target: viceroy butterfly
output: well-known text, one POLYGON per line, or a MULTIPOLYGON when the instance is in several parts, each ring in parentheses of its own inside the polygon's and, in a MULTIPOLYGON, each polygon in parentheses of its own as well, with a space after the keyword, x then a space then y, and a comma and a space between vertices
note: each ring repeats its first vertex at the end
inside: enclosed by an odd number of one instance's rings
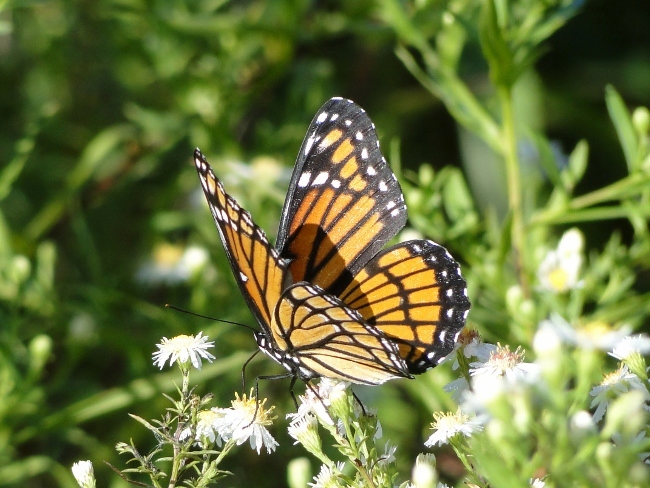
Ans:
POLYGON ((397 377, 413 377, 440 363, 453 349, 471 306, 458 264, 443 247, 429 240, 414 240, 401 243, 382 251, 382 247, 406 224, 406 208, 400 185, 381 153, 374 125, 363 109, 347 99, 332 98, 318 112, 311 123, 297 158, 283 210, 275 248, 270 244, 264 232, 225 190, 199 149, 194 150, 195 163, 202 186, 240 290, 261 328, 255 335, 259 349, 286 368, 288 373, 276 377, 292 377, 292 381, 326 377, 367 385, 376 385, 397 377))

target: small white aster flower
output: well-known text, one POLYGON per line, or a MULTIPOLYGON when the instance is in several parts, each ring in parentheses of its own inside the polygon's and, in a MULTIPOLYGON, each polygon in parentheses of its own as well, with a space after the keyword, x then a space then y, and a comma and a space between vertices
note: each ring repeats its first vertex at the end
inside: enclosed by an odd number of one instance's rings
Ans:
POLYGON ((199 332, 197 336, 187 335, 180 335, 171 339, 163 338, 160 344, 156 344, 159 350, 153 353, 154 365, 163 368, 166 361, 169 360, 170 367, 175 361, 182 365, 190 362, 197 369, 201 369, 202 364, 201 357, 211 362, 215 357, 206 350, 214 346, 214 341, 208 341, 208 336, 202 336, 202 332, 199 332))
POLYGON ((380 456, 377 462, 378 465, 386 465, 391 463, 395 461, 395 454, 397 446, 389 444, 391 442, 387 442, 385 446, 384 455, 380 456))
POLYGON ((291 419, 292 423, 311 414, 315 414, 322 423, 333 426, 336 423, 330 414, 329 409, 332 399, 339 399, 342 395, 346 395, 346 391, 350 384, 346 382, 323 377, 320 381, 315 390, 308 387, 303 395, 299 397, 301 401, 297 412, 288 414, 287 417, 291 419))
POLYGON ((314 483, 309 483, 307 484, 313 488, 336 488, 345 486, 343 482, 338 479, 344 467, 344 463, 338 461, 335 466, 322 465, 318 475, 314 476, 314 483))
POLYGON ((650 354, 650 337, 644 334, 639 334, 637 335, 625 337, 617 343, 609 354, 618 360, 623 361, 629 358, 633 354, 639 354, 643 356, 650 354))
POLYGON ((455 436, 460 434, 466 437, 470 437, 472 433, 482 430, 482 425, 477 421, 458 409, 456 413, 434 412, 434 421, 431 425, 434 432, 424 443, 426 447, 431 447, 437 444, 441 446, 449 441, 455 436))
POLYGON ((94 470, 92 462, 87 460, 88 461, 79 461, 74 463, 71 469, 74 476, 77 482, 81 488, 95 488, 96 484, 94 474, 94 470))
POLYGON ((558 293, 564 292, 577 287, 581 285, 578 279, 583 260, 583 255, 584 239, 580 231, 574 228, 565 232, 559 242, 556 250, 549 251, 540 265, 538 269, 538 279, 542 288, 548 290, 558 293))
POLYGON ((422 453, 417 456, 415 464, 412 470, 411 477, 412 481, 411 485, 415 488, 430 488, 437 485, 438 475, 436 468, 436 457, 432 454, 422 454, 422 453))
POLYGON ((639 390, 645 395, 646 399, 650 399, 650 394, 644 384, 637 376, 630 372, 627 366, 623 364, 615 371, 606 375, 599 385, 591 389, 590 394, 594 398, 590 406, 592 408, 597 407, 593 415, 593 419, 596 423, 602 419, 610 402, 617 398, 622 394, 632 390, 639 390))
POLYGON ((470 363, 470 374, 475 377, 490 376, 504 376, 513 381, 520 379, 529 380, 529 382, 535 381, 540 371, 540 367, 536 364, 523 362, 525 353, 519 346, 514 352, 510 351, 509 345, 501 346, 499 343, 496 350, 492 351, 487 362, 476 362, 470 363))
POLYGON ((288 427, 288 433, 295 440, 294 444, 301 444, 309 453, 320 453, 322 449, 322 443, 318 431, 318 423, 315 414, 310 412, 303 416, 296 416, 290 423, 288 427))
POLYGON ((216 414, 212 425, 223 441, 227 442, 232 440, 238 445, 243 444, 246 440, 250 440, 251 448, 260 453, 262 446, 266 447, 268 453, 272 452, 279 445, 266 428, 276 418, 271 416, 274 406, 267 410, 264 406, 266 399, 259 401, 253 397, 252 392, 249 399, 245 394, 241 397, 236 393, 236 399, 232 401, 232 408, 213 408, 212 411, 216 414))
POLYGON ((610 351, 624 338, 628 336, 631 331, 630 327, 626 325, 618 329, 614 329, 607 323, 600 321, 596 321, 578 325, 574 327, 563 318, 557 314, 553 314, 550 319, 542 322, 539 327, 549 327, 559 336, 564 343, 576 346, 582 349, 590 350, 597 349, 605 351, 610 351))
POLYGON ((531 488, 543 488, 546 486, 544 481, 540 478, 530 479, 530 484, 531 488))
POLYGON ((452 381, 444 386, 443 385, 443 390, 448 393, 452 393, 452 399, 457 402, 463 394, 465 392, 469 390, 470 386, 465 377, 461 377, 452 381))
MULTIPOLYGON (((196 441, 204 447, 207 447, 203 441, 207 441, 211 443, 217 442, 221 446, 221 440, 218 436, 214 426, 226 415, 213 409, 208 410, 203 410, 198 413, 197 420, 195 437, 196 441)), ((186 427, 181 432, 179 438, 181 440, 188 438, 192 433, 190 427, 186 427)))
MULTIPOLYGON (((476 358, 480 361, 485 361, 488 359, 491 352, 496 349, 495 345, 483 342, 483 340, 477 330, 470 328, 464 328, 461 332, 456 343, 454 351, 460 350, 466 359, 476 358)), ((442 363, 453 360, 452 367, 453 371, 459 368, 459 364, 457 355, 452 353, 447 356, 442 362, 442 363)))

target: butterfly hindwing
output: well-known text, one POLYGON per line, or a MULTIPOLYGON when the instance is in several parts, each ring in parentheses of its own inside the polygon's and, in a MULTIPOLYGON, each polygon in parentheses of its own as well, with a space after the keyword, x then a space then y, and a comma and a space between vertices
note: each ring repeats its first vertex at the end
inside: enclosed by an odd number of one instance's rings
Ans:
POLYGON ((274 309, 280 298, 284 285, 286 269, 277 252, 270 244, 263 230, 256 225, 247 211, 241 208, 233 198, 226 193, 222 183, 217 179, 202 153, 197 148, 194 159, 204 193, 218 229, 235 278, 249 307, 262 327, 269 333, 274 309))
POLYGON ((326 293, 321 287, 304 283, 298 283, 288 288, 283 295, 276 310, 273 331, 275 345, 282 351, 290 351, 289 355, 299 358, 299 375, 304 379, 323 376, 361 384, 376 385, 397 377, 410 377, 405 363, 400 357, 398 348, 379 331, 365 322, 358 312, 349 308, 339 299, 326 293))
POLYGON ((458 334, 463 327, 470 304, 466 292, 466 284, 460 273, 460 266, 443 247, 431 241, 417 240, 401 243, 381 252, 362 270, 355 277, 339 297, 347 306, 359 312, 365 321, 375 326, 399 347, 400 355, 406 362, 411 373, 418 374, 436 365, 452 351, 458 334))
POLYGON ((310 125, 298 157, 283 210, 277 241, 277 247, 282 257, 290 261, 289 269, 294 282, 304 281, 318 285, 332 294, 338 294, 358 271, 406 224, 406 209, 400 185, 381 154, 374 125, 363 109, 347 99, 335 98, 327 102, 318 112, 310 125))

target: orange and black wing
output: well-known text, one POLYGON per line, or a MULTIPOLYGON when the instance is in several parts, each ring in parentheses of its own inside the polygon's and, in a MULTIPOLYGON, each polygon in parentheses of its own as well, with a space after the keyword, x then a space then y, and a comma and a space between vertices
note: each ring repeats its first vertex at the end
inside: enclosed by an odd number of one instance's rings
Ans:
POLYGON ((286 269, 276 250, 271 246, 263 230, 254 223, 249 213, 238 205, 236 201, 225 192, 223 185, 217 178, 202 153, 197 148, 194 155, 195 165, 210 209, 218 229, 235 278, 248 305, 257 320, 268 335, 275 307, 280 298, 284 284, 286 269))
POLYGON ((347 99, 333 98, 320 109, 310 125, 296 162, 282 214, 276 246, 282 258, 290 260, 289 268, 294 283, 304 281, 320 286, 331 294, 338 295, 367 263, 406 223, 406 209, 400 185, 381 154, 374 125, 363 109, 347 99))
POLYGON ((369 385, 376 385, 397 377, 410 377, 406 364, 400 357, 397 346, 376 328, 367 324, 357 312, 348 307, 336 297, 328 294, 320 287, 304 283, 299 283, 289 287, 283 295, 276 309, 272 330, 279 353, 264 351, 293 371, 300 378, 306 380, 316 377, 325 377, 369 385))
POLYGON ((460 273, 459 265, 450 255, 445 248, 431 241, 417 240, 402 243, 383 251, 355 276, 347 288, 341 293, 340 298, 347 306, 359 312, 365 322, 377 327, 383 334, 398 346, 400 355, 406 363, 411 374, 419 374, 436 365, 453 350, 458 335, 464 325, 470 305, 467 295, 466 284, 460 273))

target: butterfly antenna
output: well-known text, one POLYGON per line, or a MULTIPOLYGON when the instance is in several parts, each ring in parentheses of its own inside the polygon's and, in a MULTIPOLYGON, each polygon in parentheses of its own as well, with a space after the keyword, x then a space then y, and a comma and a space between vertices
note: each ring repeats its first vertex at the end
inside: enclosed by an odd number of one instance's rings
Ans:
POLYGON ((199 314, 189 311, 180 308, 170 304, 165 304, 165 307, 183 313, 197 317, 210 320, 228 324, 240 326, 255 332, 256 329, 245 324, 240 323, 211 317, 199 314))

